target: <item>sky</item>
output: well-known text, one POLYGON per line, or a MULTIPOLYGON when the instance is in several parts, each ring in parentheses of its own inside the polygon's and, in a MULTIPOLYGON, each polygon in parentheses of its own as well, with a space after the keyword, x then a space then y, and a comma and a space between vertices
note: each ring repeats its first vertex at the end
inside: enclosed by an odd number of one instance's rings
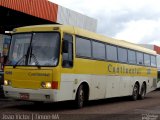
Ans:
POLYGON ((160 9, 159 4, 160 6, 160 1, 158 0, 48 0, 70 9, 88 16, 94 18, 98 20, 97 31, 97 32, 106 36, 118 39, 140 44, 152 44, 160 46, 160 9))

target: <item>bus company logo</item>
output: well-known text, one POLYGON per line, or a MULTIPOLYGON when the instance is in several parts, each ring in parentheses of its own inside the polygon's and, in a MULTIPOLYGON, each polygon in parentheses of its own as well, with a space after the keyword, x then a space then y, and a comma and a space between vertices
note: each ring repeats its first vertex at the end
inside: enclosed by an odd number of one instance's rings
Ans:
POLYGON ((135 68, 131 68, 124 66, 115 66, 111 64, 109 64, 108 67, 108 72, 111 73, 125 74, 134 74, 138 75, 141 74, 141 69, 135 68))
POLYGON ((12 75, 12 71, 5 71, 5 74, 10 75, 12 75))
POLYGON ((42 76, 49 77, 51 75, 48 73, 33 73, 29 72, 28 75, 29 76, 34 76, 32 77, 38 76, 42 76))

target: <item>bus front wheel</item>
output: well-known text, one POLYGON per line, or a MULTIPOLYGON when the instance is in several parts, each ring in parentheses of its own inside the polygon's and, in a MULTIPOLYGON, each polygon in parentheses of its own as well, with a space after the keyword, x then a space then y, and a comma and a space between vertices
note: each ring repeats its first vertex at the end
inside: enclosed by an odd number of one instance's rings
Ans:
POLYGON ((77 91, 75 103, 77 108, 82 108, 84 105, 85 98, 84 87, 83 85, 80 85, 77 91))

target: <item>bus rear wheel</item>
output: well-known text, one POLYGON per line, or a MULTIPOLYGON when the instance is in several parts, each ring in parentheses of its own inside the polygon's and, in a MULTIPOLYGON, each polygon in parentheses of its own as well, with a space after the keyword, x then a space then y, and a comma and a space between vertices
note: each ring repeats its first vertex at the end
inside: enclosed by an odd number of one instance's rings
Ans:
POLYGON ((147 84, 143 83, 141 89, 141 91, 139 97, 141 100, 144 99, 144 98, 146 94, 146 85, 147 84))
POLYGON ((132 94, 132 96, 131 96, 133 101, 136 101, 138 97, 139 93, 139 87, 137 83, 134 85, 134 86, 132 94))
POLYGON ((76 96, 75 105, 76 103, 76 108, 82 108, 84 105, 85 98, 84 87, 83 85, 80 85, 77 92, 76 96))

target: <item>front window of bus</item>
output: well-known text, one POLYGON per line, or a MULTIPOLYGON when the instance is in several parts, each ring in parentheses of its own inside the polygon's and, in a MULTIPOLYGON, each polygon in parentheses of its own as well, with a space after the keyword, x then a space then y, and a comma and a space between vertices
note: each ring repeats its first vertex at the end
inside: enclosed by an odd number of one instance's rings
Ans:
POLYGON ((59 40, 60 42, 59 38, 60 38, 58 33, 34 33, 33 36, 31 48, 31 53, 29 61, 29 65, 33 65, 48 66, 56 66, 58 63, 59 47, 59 40))
POLYGON ((9 65, 15 65, 17 63, 20 65, 25 65, 26 57, 28 49, 29 51, 29 47, 31 40, 31 38, 32 34, 16 34, 12 36, 11 45, 9 55, 8 60, 6 64, 9 65), (19 60, 19 64, 18 62, 19 60))
POLYGON ((10 52, 8 62, 9 60, 8 65, 21 65, 38 66, 55 66, 58 64, 59 48, 60 42, 60 38, 59 33, 33 33, 31 34, 17 34, 13 35, 13 37, 10 52), (27 38, 24 37, 27 36, 27 38), (18 40, 17 38, 18 36, 18 40))

